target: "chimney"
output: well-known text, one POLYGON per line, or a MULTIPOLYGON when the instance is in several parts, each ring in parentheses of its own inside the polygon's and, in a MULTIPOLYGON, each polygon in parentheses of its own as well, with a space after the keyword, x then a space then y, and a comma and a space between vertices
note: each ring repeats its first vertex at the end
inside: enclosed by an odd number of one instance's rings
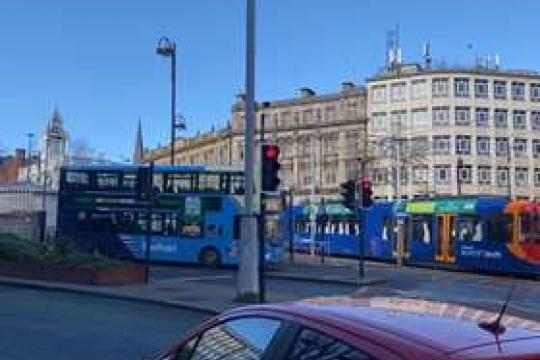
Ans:
POLYGON ((342 91, 348 91, 353 90, 355 89, 355 85, 354 82, 350 81, 345 81, 341 83, 341 87, 342 91))
POLYGON ((315 95, 315 90, 314 92, 311 88, 305 87, 303 87, 299 89, 299 96, 302 98, 310 97, 315 95))

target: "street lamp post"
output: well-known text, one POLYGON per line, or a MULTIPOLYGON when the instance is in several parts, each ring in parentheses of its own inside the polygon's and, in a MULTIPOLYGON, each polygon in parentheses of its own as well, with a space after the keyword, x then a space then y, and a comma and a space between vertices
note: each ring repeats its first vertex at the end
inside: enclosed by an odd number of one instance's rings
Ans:
POLYGON ((162 37, 159 41, 156 50, 156 54, 165 57, 171 57, 171 145, 170 164, 174 165, 176 129, 182 127, 177 123, 176 114, 176 43, 172 41, 166 37, 162 37))
POLYGON ((30 132, 26 134, 28 142, 28 146, 27 150, 28 154, 27 155, 26 174, 27 181, 29 182, 31 178, 30 177, 31 164, 32 160, 31 156, 32 150, 32 141, 35 135, 34 133, 30 132))

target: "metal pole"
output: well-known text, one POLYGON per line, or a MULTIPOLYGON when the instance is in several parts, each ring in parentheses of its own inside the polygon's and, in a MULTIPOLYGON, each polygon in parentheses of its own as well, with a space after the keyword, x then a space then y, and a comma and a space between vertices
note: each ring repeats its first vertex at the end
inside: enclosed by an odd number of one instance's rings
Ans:
POLYGON ((175 137, 176 127, 176 45, 174 42, 171 57, 171 156, 170 161, 171 165, 174 165, 175 147, 175 141, 176 135, 175 137))
POLYGON ((320 242, 322 246, 321 247, 321 263, 324 264, 325 262, 325 253, 326 249, 325 242, 325 238, 326 218, 325 200, 324 196, 321 200, 321 202, 322 216, 320 229, 321 233, 321 240, 320 242))
POLYGON ((265 258, 265 234, 266 212, 265 194, 262 190, 262 166, 263 156, 262 152, 265 139, 265 114, 264 110, 268 107, 269 103, 263 103, 263 107, 260 118, 260 135, 259 139, 260 149, 260 164, 259 173, 260 179, 259 183, 260 191, 259 202, 260 200, 259 233, 259 278, 258 276, 259 284, 259 302, 265 302, 265 285, 264 280, 265 258))
POLYGON ((27 159, 28 163, 26 165, 27 176, 27 180, 28 182, 30 181, 31 163, 32 143, 32 138, 34 137, 34 133, 27 133, 26 135, 28 139, 28 150, 27 159))
POLYGON ((256 5, 255 0, 247 0, 246 54, 246 94, 245 111, 246 115, 245 138, 245 156, 244 160, 245 180, 245 192, 244 196, 245 215, 242 226, 241 243, 241 256, 238 277, 238 290, 237 299, 240 301, 249 301, 257 299, 259 290, 258 277, 259 270, 257 252, 258 252, 257 225, 254 212, 254 163, 255 161, 254 146, 255 98, 255 25, 256 5))
POLYGON ((146 213, 147 217, 146 222, 145 250, 144 273, 145 283, 148 284, 150 279, 150 271, 151 249, 151 222, 153 202, 153 174, 154 164, 152 160, 147 171, 146 186, 146 199, 148 204, 146 213))
POLYGON ((292 187, 289 191, 288 211, 289 213, 288 219, 289 241, 289 258, 291 263, 295 262, 294 261, 294 229, 293 208, 293 194, 292 187))

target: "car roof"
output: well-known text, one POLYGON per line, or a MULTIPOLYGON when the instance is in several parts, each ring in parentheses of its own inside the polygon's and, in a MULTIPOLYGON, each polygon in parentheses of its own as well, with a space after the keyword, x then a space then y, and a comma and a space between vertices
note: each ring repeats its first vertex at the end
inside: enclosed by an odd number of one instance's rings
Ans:
POLYGON ((239 312, 258 309, 330 323, 337 328, 343 328, 367 338, 372 328, 372 334, 377 334, 379 342, 381 332, 391 338, 407 342, 416 347, 421 346, 446 354, 456 354, 476 348, 494 349, 493 355, 499 355, 492 345, 519 341, 524 343, 520 348, 525 354, 532 345, 535 350, 540 348, 540 322, 508 315, 503 316, 502 323, 505 327, 505 331, 497 336, 479 327, 477 323, 493 321, 497 317, 496 313, 451 303, 439 302, 417 299, 410 299, 390 297, 368 297, 337 296, 314 298, 295 302, 247 307, 231 311, 229 315, 239 312))

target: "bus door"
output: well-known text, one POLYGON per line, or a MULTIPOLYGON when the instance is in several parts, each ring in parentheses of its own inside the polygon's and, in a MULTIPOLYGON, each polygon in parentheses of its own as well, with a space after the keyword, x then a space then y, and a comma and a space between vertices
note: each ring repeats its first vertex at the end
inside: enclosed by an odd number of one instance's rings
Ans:
POLYGON ((437 240, 436 253, 435 257, 436 261, 444 263, 455 263, 455 244, 456 234, 455 227, 456 219, 455 215, 443 214, 445 215, 437 215, 437 240))

